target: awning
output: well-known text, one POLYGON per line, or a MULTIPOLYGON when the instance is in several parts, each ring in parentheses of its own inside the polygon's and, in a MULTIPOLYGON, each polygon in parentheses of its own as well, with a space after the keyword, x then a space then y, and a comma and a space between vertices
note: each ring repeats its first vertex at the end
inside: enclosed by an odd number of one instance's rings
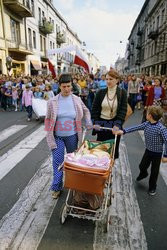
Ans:
POLYGON ((47 67, 48 65, 48 63, 46 62, 40 62, 42 63, 42 67, 47 67))
POLYGON ((41 66, 39 61, 31 60, 31 62, 33 66, 36 71, 40 71, 41 70, 41 66))

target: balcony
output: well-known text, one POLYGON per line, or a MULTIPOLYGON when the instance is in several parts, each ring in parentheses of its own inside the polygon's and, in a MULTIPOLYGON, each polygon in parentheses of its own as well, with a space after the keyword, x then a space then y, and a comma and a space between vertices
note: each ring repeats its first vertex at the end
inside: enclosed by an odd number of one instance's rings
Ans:
POLYGON ((8 9, 9 9, 15 14, 21 17, 22 18, 29 17, 33 17, 33 13, 31 9, 28 1, 18 0, 3 0, 4 6, 5 4, 8 9))
POLYGON ((131 40, 131 45, 134 45, 134 40, 131 40))
POLYGON ((45 19, 43 19, 42 22, 39 22, 39 28, 40 32, 44 34, 45 35, 53 33, 54 29, 54 28, 53 24, 48 21, 45 19))
POLYGON ((10 40, 12 41, 8 42, 7 41, 8 51, 17 53, 25 55, 31 55, 33 54, 32 49, 33 51, 32 46, 33 45, 26 45, 25 42, 18 41, 14 41, 10 40))
POLYGON ((60 32, 57 32, 57 44, 60 45, 61 45, 61 44, 66 42, 66 39, 64 34, 60 32))
POLYGON ((156 31, 150 31, 148 35, 148 38, 154 40, 158 37, 158 30, 154 30, 156 31))
POLYGON ((127 50, 130 51, 131 47, 130 49, 130 45, 128 45, 127 50))
POLYGON ((141 32, 143 31, 139 28, 137 32, 137 36, 141 36, 143 32, 141 32))
POLYGON ((140 43, 137 43, 136 48, 138 50, 140 50, 142 46, 141 45, 140 43))
POLYGON ((140 64, 141 64, 139 59, 136 59, 135 64, 136 66, 140 66, 140 64))

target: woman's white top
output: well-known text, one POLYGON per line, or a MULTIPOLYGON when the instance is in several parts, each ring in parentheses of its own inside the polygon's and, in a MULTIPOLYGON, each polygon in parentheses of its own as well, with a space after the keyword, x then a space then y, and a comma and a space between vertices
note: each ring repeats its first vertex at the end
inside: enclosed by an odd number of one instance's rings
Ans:
POLYGON ((114 118, 116 116, 117 112, 118 102, 116 93, 117 85, 111 88, 108 88, 108 94, 107 92, 103 100, 102 105, 101 116, 99 116, 103 119, 110 120, 114 118))

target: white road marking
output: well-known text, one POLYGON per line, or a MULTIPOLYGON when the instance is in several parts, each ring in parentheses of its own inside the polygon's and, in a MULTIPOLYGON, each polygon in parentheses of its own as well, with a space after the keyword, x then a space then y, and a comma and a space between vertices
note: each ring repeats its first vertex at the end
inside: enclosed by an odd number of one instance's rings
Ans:
POLYGON ((97 223, 96 226, 94 239, 94 250, 112 249, 113 250, 135 250, 133 249, 147 250, 147 244, 144 230, 143 225, 141 219, 140 211, 135 192, 132 180, 132 176, 130 167, 125 143, 121 139, 120 148, 120 159, 116 160, 113 168, 112 192, 114 196, 111 207, 109 207, 110 211, 110 215, 111 223, 109 227, 109 231, 107 234, 103 232, 102 223, 97 223))
POLYGON ((12 135, 16 133, 22 129, 28 126, 26 125, 14 125, 0 132, 0 142, 4 141, 5 140, 12 135))
POLYGON ((29 153, 39 144, 41 140, 43 140, 46 135, 46 131, 44 131, 44 125, 41 126, 41 127, 31 134, 27 136, 27 137, 6 153, 0 157, 0 180, 12 170, 25 156, 29 153))
POLYGON ((19 199, 11 210, 4 216, 0 222, 0 249, 3 250, 7 249, 18 250, 35 250, 38 246, 43 235, 47 227, 54 208, 57 202, 52 199, 49 191, 49 187, 51 182, 52 174, 52 170, 50 157, 40 168, 34 176, 30 181, 28 185, 23 191, 19 199))
MULTIPOLYGON (((161 163, 160 168, 160 173, 166 184, 167 186, 167 163, 161 163)), ((141 136, 142 140, 144 143, 145 145, 145 142, 144 131, 138 131, 139 135, 141 136)))

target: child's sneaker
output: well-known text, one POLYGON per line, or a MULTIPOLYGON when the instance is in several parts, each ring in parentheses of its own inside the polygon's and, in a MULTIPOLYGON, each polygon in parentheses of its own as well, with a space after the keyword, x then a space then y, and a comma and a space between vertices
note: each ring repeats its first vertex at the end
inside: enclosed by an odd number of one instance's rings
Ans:
POLYGON ((148 194, 149 192, 149 195, 154 196, 156 194, 156 190, 154 189, 150 190, 149 190, 148 194))

